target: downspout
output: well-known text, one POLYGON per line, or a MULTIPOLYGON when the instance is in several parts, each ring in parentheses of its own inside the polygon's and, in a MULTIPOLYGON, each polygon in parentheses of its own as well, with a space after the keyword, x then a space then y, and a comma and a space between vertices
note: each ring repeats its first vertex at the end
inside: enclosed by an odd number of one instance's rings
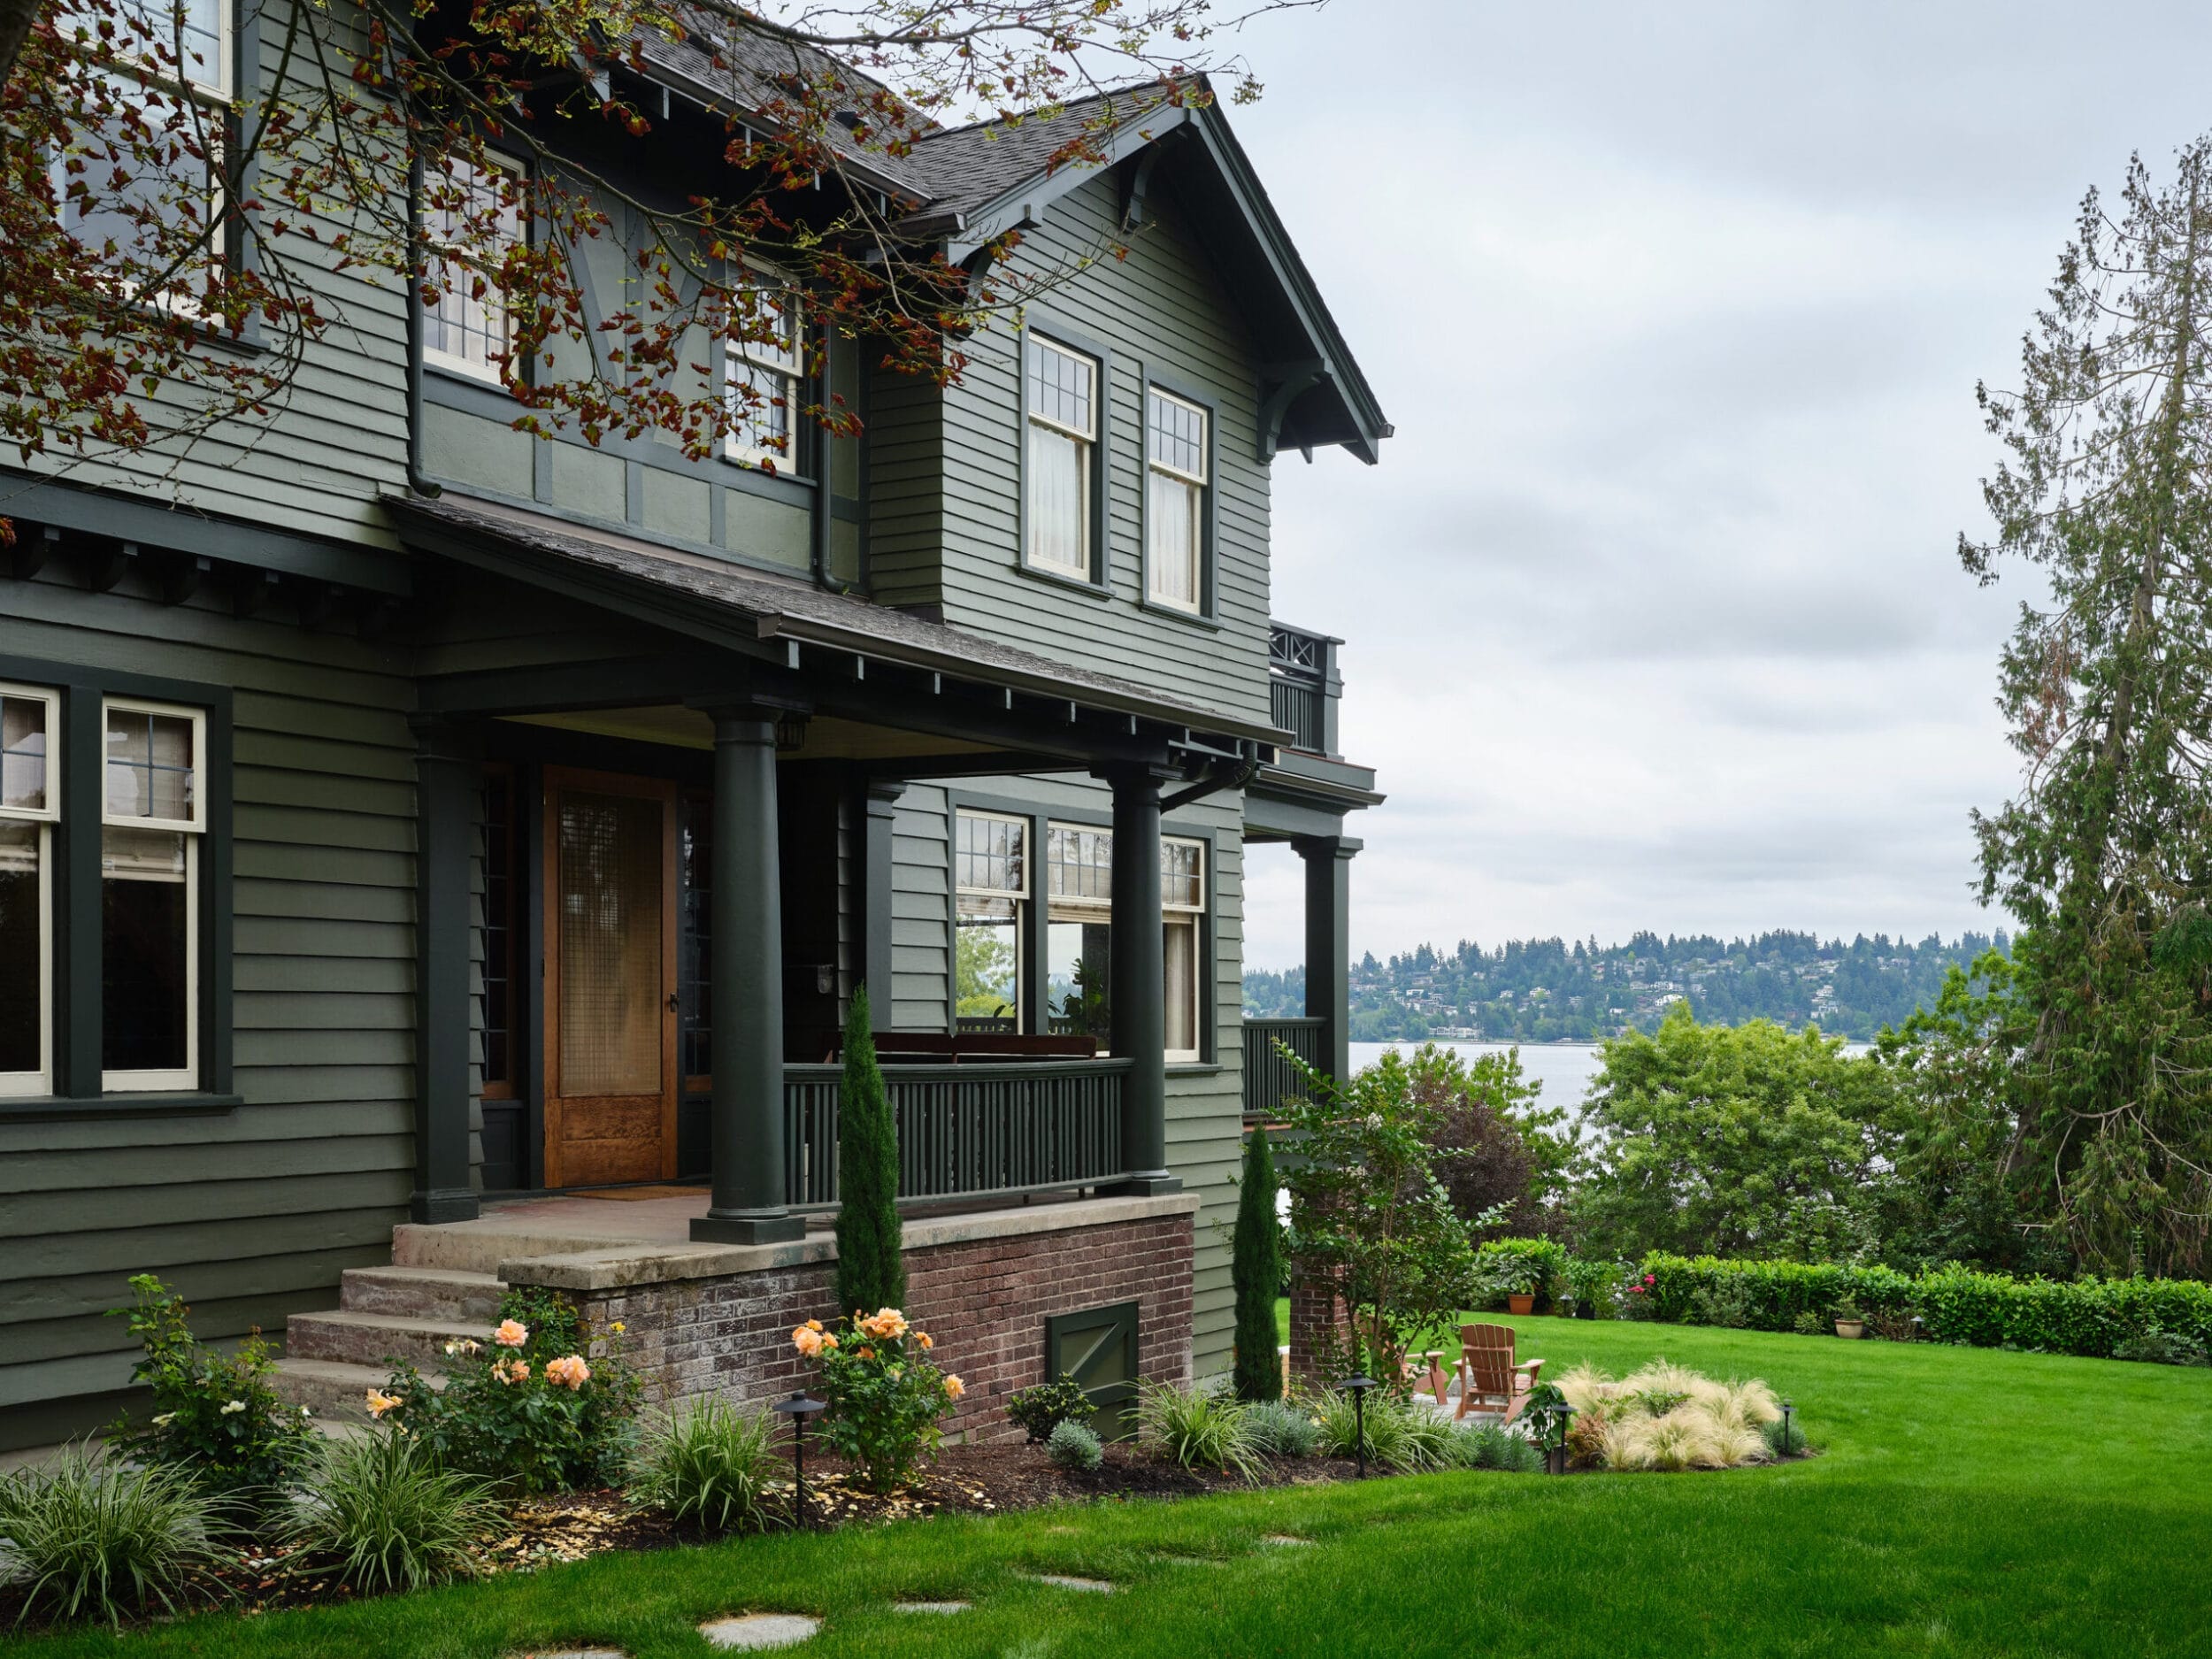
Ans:
POLYGON ((422 463, 423 388, 422 311, 419 271, 422 247, 420 211, 424 169, 419 147, 411 143, 407 187, 406 270, 403 277, 405 299, 405 335, 407 356, 407 422, 406 478, 411 492, 432 500, 442 495, 442 487, 426 475, 422 463))

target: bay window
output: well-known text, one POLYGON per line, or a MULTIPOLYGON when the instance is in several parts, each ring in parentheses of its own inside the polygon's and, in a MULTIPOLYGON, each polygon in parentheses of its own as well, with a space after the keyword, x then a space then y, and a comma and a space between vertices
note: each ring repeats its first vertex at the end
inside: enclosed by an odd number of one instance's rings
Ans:
POLYGON ((425 237, 431 253, 427 285, 439 297, 425 306, 422 337, 424 361, 451 372, 494 384, 501 383, 511 349, 511 324, 499 268, 508 250, 525 242, 520 165, 495 159, 481 164, 458 156, 449 157, 438 173, 426 181, 423 215, 425 237))
POLYGON ((101 849, 103 1087, 110 1091, 192 1089, 197 1086, 198 856, 205 820, 200 771, 204 747, 204 716, 200 710, 111 698, 104 703, 105 763, 101 849))
POLYGON ((1032 567, 1088 581, 1094 580, 1094 506, 1102 380, 1098 360, 1032 334, 1025 343, 1025 559, 1032 567))
POLYGON ((956 816, 956 1013, 961 1030, 1019 1033, 1023 955, 1023 910, 1029 897, 1026 844, 1030 826, 1022 818, 963 811, 956 816))
POLYGON ((59 818, 59 779, 53 759, 59 730, 56 694, 35 687, 0 684, 0 1095, 37 1095, 50 1093, 53 990, 52 906, 53 827, 59 818))
POLYGON ((1146 595, 1152 603, 1195 614, 1205 609, 1206 496, 1210 480, 1209 414, 1204 408, 1153 387, 1147 393, 1146 595))

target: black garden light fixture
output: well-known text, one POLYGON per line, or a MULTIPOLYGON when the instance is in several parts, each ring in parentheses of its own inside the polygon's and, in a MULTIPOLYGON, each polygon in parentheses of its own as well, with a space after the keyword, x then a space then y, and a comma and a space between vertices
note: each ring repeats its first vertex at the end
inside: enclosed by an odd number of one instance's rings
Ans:
POLYGON ((795 1391, 787 1400, 777 1402, 772 1408, 774 1412, 789 1417, 793 1421, 795 1489, 795 1525, 803 1528, 806 1522, 806 1497, 803 1470, 803 1442, 804 1425, 807 1418, 826 1409, 828 1402, 795 1391))
POLYGON ((1340 1386, 1354 1396, 1356 1418, 1356 1477, 1363 1480, 1366 1473, 1363 1412, 1363 1401, 1365 1394, 1378 1386, 1375 1380, 1363 1374, 1344 1380, 1340 1386))
POLYGON ((1793 1447, 1792 1425, 1793 1404, 1793 1400, 1786 1396, 1781 1402, 1783 1430, 1782 1436, 1781 1455, 1786 1457, 1791 1455, 1793 1447))

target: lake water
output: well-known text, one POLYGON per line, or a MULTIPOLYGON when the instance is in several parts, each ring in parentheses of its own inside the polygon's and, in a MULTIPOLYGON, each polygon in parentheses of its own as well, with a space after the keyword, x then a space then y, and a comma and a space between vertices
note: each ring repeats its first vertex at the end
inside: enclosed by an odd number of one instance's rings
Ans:
MULTIPOLYGON (((1589 1082, 1600 1068, 1600 1050, 1595 1044, 1519 1044, 1524 1077, 1542 1085, 1540 1101, 1544 1104, 1579 1108, 1589 1082)), ((1386 1051, 1394 1048, 1405 1053, 1418 1044, 1400 1043, 1354 1042, 1349 1045, 1349 1058, 1355 1071, 1376 1062, 1386 1051)), ((1471 1059, 1481 1055, 1502 1053, 1515 1045, 1467 1041, 1449 1041, 1438 1044, 1471 1059)))

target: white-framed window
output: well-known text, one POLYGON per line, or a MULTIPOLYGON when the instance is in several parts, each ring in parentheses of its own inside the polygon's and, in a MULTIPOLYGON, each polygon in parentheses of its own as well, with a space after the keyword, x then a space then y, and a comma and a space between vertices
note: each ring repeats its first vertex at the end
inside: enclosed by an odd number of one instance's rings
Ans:
POLYGON ((1203 842, 1164 837, 1162 843, 1161 873, 1164 931, 1164 1026, 1166 1059, 1194 1063, 1202 1057, 1201 989, 1202 956, 1201 931, 1205 910, 1205 848, 1203 842))
POLYGON ((102 838, 102 1088, 111 1091, 187 1090, 198 1087, 198 1020, 199 843, 206 826, 204 787, 205 714, 191 708, 111 696, 104 701, 104 764, 102 838))
POLYGON ((53 964, 53 838, 60 813, 58 696, 50 688, 0 684, 0 941, 7 941, 0 950, 0 1096, 44 1095, 52 1093, 53 964))
POLYGON ((1196 614, 1204 608, 1205 500, 1210 483, 1209 411, 1155 387, 1148 389, 1147 415, 1147 595, 1153 603, 1196 614))
POLYGON ((725 339, 724 400, 732 423, 725 442, 725 455, 748 465, 774 470, 795 470, 797 459, 797 413, 801 405, 803 309, 797 290, 780 277, 763 273, 741 291, 740 311, 749 305, 751 312, 738 319, 749 334, 767 338, 725 339))
POLYGON ((1100 405, 1100 365, 1096 359, 1033 334, 1026 337, 1025 364, 1027 431, 1025 436, 1025 559, 1032 566, 1088 580, 1093 578, 1093 489, 1100 405))
POLYGON ((963 810, 956 815, 956 1014, 964 1029, 1019 1033, 1024 957, 1022 915, 1030 895, 1027 849, 1029 825, 1026 819, 963 810))
POLYGON ((526 241, 521 164, 495 156, 481 165, 469 158, 451 156, 426 183, 422 227, 430 258, 426 280, 440 297, 425 304, 422 339, 425 363, 495 385, 502 383, 503 367, 512 348, 512 324, 497 268, 507 250, 526 241))

